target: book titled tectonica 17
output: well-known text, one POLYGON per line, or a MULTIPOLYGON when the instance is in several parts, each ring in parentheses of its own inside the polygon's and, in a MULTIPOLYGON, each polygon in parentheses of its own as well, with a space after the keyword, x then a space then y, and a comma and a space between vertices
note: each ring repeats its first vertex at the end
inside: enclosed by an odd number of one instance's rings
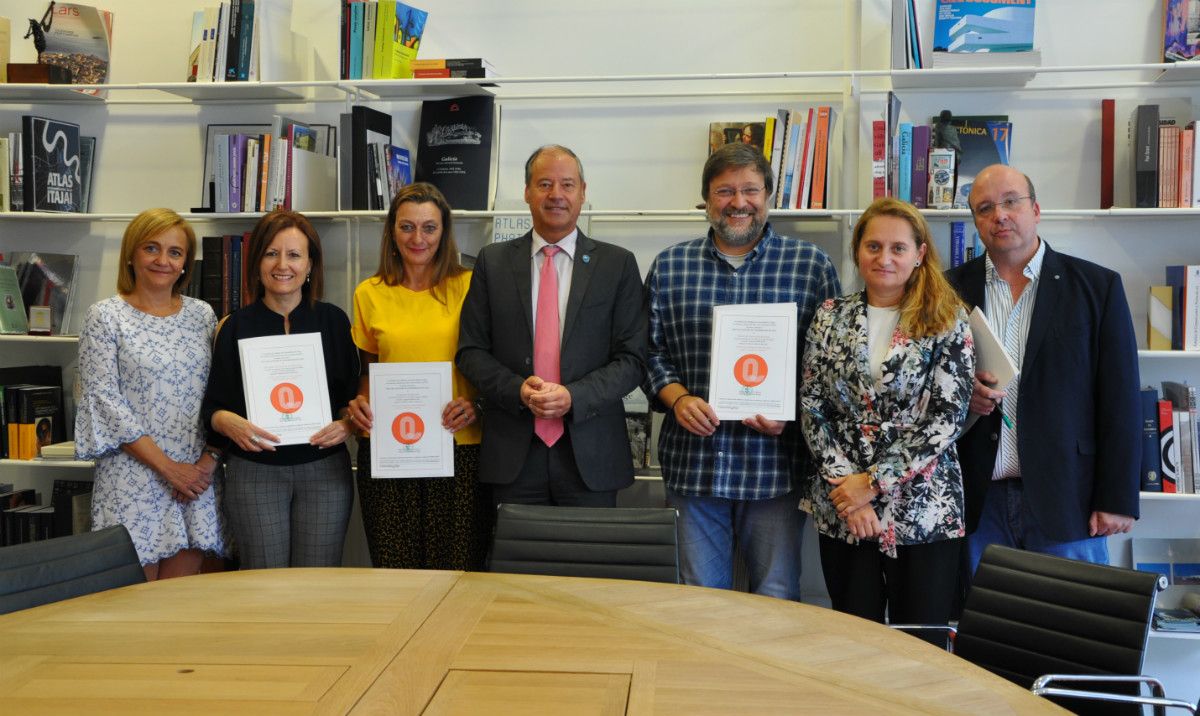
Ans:
POLYGON ((22 149, 25 174, 23 185, 25 211, 71 212, 79 211, 82 195, 80 156, 80 130, 77 124, 25 114, 22 118, 22 149))
POLYGON ((936 6, 934 52, 974 53, 979 52, 1024 52, 1033 50, 1035 0, 939 0, 936 6))

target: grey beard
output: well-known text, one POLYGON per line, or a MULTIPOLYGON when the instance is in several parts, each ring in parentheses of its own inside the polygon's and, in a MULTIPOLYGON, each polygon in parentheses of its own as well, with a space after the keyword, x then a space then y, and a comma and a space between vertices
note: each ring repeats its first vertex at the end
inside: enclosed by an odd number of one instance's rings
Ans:
POLYGON ((755 216, 751 217, 751 222, 744 232, 734 232, 729 227, 725 215, 722 214, 715 218, 710 218, 710 224, 717 236, 726 244, 731 247, 742 247, 750 244, 757 240, 761 235, 765 226, 765 222, 761 221, 755 216))

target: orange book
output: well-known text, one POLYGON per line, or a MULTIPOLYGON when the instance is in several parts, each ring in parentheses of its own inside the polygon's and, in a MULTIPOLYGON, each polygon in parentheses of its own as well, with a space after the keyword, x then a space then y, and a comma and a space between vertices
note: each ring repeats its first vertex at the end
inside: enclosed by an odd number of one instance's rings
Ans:
POLYGON ((817 111, 817 122, 814 140, 814 160, 810 209, 825 209, 827 201, 826 192, 828 161, 828 153, 832 120, 832 108, 828 106, 820 106, 817 111))

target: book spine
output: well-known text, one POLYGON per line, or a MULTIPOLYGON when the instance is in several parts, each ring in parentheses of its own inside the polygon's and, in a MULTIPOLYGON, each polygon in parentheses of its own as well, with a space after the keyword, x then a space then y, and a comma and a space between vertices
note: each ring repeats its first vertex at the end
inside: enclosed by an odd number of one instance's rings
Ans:
POLYGON ((912 202, 913 127, 911 123, 900 123, 899 130, 898 181, 899 179, 898 198, 903 201, 912 202))
POLYGON ((872 199, 877 199, 887 195, 886 176, 887 171, 886 152, 886 122, 882 120, 873 120, 872 125, 872 199))
POLYGON ((1200 351, 1200 265, 1190 265, 1186 266, 1183 303, 1184 317, 1183 350, 1190 351, 1200 351))
POLYGON ((1191 208, 1193 204, 1193 190, 1192 186, 1194 155, 1194 129, 1188 128, 1179 132, 1178 161, 1178 183, 1177 206, 1181 208, 1191 208))
POLYGON ((1149 294, 1147 316, 1147 349, 1152 350, 1172 350, 1172 315, 1173 293, 1172 286, 1149 286, 1149 294))
POLYGON ((1153 388, 1146 388, 1141 391, 1141 404, 1143 424, 1142 458, 1141 469, 1141 491, 1150 492, 1162 492, 1161 469, 1161 462, 1158 417, 1158 391, 1153 388))
POLYGON ((272 145, 274 138, 268 133, 262 136, 262 142, 259 175, 259 193, 257 205, 260 211, 270 211, 269 196, 269 180, 272 167, 272 145))
POLYGON ((239 309, 242 305, 241 279, 242 251, 242 237, 234 235, 230 237, 229 274, 229 304, 231 312, 239 309))
POLYGON ((229 19, 226 38, 226 52, 223 60, 224 68, 223 72, 225 81, 237 81, 238 60, 240 44, 241 18, 241 0, 231 0, 230 4, 229 19))
POLYGON ((1189 206, 1196 207, 1200 207, 1200 163, 1197 159, 1195 151, 1198 137, 1200 137, 1200 131, 1197 131, 1197 127, 1195 122, 1191 122, 1188 126, 1192 130, 1189 139, 1191 143, 1190 148, 1192 158, 1191 193, 1189 206))
POLYGON ((913 126, 912 167, 912 203, 918 208, 927 208, 928 188, 928 155, 931 138, 931 127, 927 125, 913 126))
POLYGON ((832 120, 832 108, 828 106, 820 106, 817 111, 817 122, 816 133, 814 137, 814 160, 811 205, 812 209, 826 209, 826 181, 828 150, 832 120))
POLYGON ((1183 328, 1184 309, 1183 304, 1186 267, 1182 265, 1170 265, 1165 267, 1165 284, 1171 287, 1172 294, 1171 313, 1171 350, 1183 350, 1184 333, 1183 328))
POLYGON ((1176 469, 1176 493, 1187 493, 1187 483, 1194 483, 1194 467, 1192 455, 1194 448, 1194 433, 1192 429, 1190 413, 1185 409, 1175 410, 1173 415, 1174 421, 1175 443, 1179 452, 1179 459, 1175 461, 1176 469))
POLYGON ((356 2, 351 5, 351 32, 349 49, 350 55, 350 79, 362 79, 362 44, 365 3, 356 2))
POLYGON ((1176 493, 1177 466, 1178 449, 1175 441, 1172 406, 1169 400, 1159 400, 1157 404, 1158 408, 1158 423, 1159 427, 1162 492, 1171 493, 1176 493))
POLYGON ((254 0, 241 0, 241 10, 238 51, 236 67, 235 79, 239 81, 248 81, 250 72, 252 40, 254 33, 254 27, 255 7, 254 0))
POLYGON ((1115 99, 1101 99, 1101 162, 1100 185, 1100 209, 1110 209, 1114 204, 1114 163, 1115 141, 1115 99))
POLYGON ((1158 105, 1142 105, 1137 108, 1134 141, 1133 182, 1136 208, 1156 208, 1157 202, 1159 153, 1158 130, 1158 105))
POLYGON ((242 200, 243 196, 242 187, 245 168, 245 149, 246 135, 238 134, 230 136, 228 163, 228 211, 233 214, 242 211, 242 200))
POLYGON ((950 255, 951 267, 955 267, 965 263, 966 257, 966 246, 965 223, 961 221, 952 221, 950 224, 950 255))
POLYGON ((813 172, 814 152, 813 144, 816 131, 816 109, 809 107, 805 127, 801 175, 798 197, 794 209, 805 209, 810 207, 810 198, 813 172))

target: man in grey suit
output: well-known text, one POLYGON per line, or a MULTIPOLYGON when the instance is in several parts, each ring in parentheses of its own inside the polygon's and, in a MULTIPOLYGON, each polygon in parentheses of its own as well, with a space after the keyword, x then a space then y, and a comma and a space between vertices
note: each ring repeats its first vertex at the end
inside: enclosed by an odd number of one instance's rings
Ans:
POLYGON ((531 211, 534 230, 517 240, 485 246, 479 253, 461 318, 456 365, 480 392, 482 409, 481 482, 493 485, 496 503, 613 506, 617 490, 630 485, 634 478, 621 398, 640 384, 646 365, 646 318, 642 307, 639 270, 630 251, 587 238, 575 225, 587 190, 580 160, 569 148, 550 144, 533 152, 525 166, 525 199, 531 211))

